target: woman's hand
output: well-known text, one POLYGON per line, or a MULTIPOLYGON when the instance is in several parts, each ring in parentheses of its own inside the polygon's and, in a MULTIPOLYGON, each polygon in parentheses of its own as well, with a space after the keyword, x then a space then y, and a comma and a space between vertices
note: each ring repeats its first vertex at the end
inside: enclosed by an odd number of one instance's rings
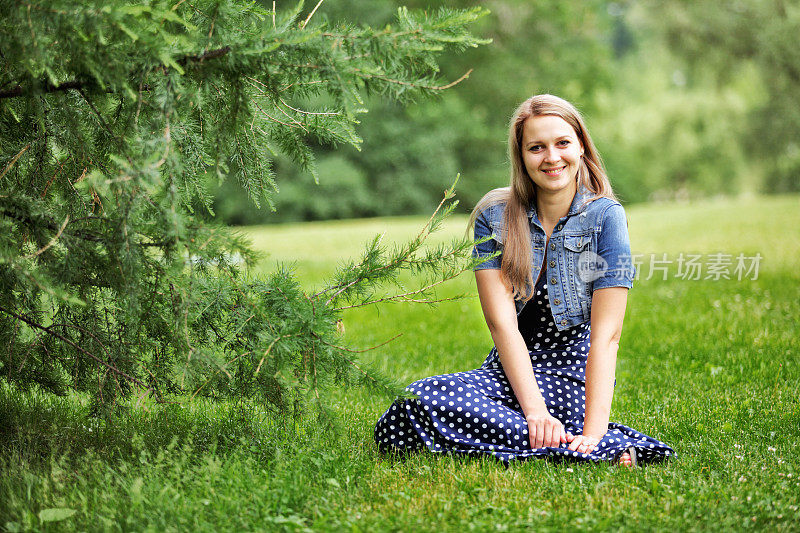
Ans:
POLYGON ((557 447, 564 443, 568 442, 568 438, 562 423, 547 412, 537 414, 531 414, 525 417, 528 425, 528 435, 531 448, 534 449, 545 447, 557 447))
POLYGON ((573 435, 569 434, 566 439, 570 444, 567 449, 581 453, 589 454, 596 448, 603 436, 583 435, 573 435))

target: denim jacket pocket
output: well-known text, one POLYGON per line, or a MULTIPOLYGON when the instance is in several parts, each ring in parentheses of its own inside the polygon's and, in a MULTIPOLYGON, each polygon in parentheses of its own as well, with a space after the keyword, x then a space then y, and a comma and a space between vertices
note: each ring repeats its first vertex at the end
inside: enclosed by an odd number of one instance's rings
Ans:
POLYGON ((589 235, 568 235, 564 237, 564 245, 567 250, 574 252, 579 253, 583 252, 587 245, 591 240, 589 235))

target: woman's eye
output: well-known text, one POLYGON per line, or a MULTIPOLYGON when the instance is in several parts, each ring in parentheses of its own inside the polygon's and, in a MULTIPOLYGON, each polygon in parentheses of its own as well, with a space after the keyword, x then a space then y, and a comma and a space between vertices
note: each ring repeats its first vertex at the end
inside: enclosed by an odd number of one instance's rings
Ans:
POLYGON ((538 151, 541 149, 541 145, 534 145, 529 148, 530 151, 538 151))
POLYGON ((569 140, 560 140, 558 144, 562 146, 566 146, 571 143, 570 142, 569 140))

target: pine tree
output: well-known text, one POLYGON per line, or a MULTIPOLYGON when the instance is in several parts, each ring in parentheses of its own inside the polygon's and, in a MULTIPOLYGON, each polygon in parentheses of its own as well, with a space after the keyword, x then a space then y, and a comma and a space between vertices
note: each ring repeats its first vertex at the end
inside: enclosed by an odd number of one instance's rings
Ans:
POLYGON ((283 268, 264 280, 247 274, 257 257, 241 235, 199 218, 197 210, 211 210, 210 184, 236 179, 255 202, 270 205, 275 188, 270 161, 274 154, 284 153, 309 172, 315 173, 309 142, 358 145, 357 116, 364 111, 364 95, 378 93, 402 103, 434 94, 450 86, 437 79, 437 54, 448 47, 465 48, 486 42, 471 35, 466 27, 485 13, 483 9, 418 13, 399 8, 396 25, 381 29, 318 22, 301 7, 270 9, 239 0, 68 1, 0 0, 0 291, 0 377, 21 386, 37 385, 57 395, 73 390, 88 392, 98 408, 113 406, 118 398, 137 395, 226 398, 244 395, 260 397, 277 410, 292 411, 325 386, 359 376, 368 382, 381 379, 363 371, 352 349, 345 346, 335 327, 343 309, 388 300, 432 301, 432 287, 471 267, 466 240, 428 249, 424 241, 455 205, 452 188, 417 238, 390 251, 376 237, 359 261, 338 269, 325 289, 307 294, 283 268), (423 274, 419 289, 382 292, 404 269, 423 274))

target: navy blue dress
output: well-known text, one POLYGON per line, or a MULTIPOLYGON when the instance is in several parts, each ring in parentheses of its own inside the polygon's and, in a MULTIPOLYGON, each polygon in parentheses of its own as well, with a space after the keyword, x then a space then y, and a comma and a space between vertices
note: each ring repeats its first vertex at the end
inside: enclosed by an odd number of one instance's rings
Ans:
MULTIPOLYGON (((481 367, 474 370, 424 378, 409 385, 407 389, 419 398, 395 401, 376 423, 375 438, 381 452, 405 452, 426 448, 432 452, 472 455, 491 455, 505 462, 538 457, 592 461, 615 460, 631 446, 636 446, 640 462, 652 461, 674 455, 674 451, 664 443, 621 424, 609 423, 607 433, 590 454, 568 450, 569 444, 533 449, 529 445, 527 423, 500 363, 496 349, 492 348, 481 367)), ((585 371, 590 339, 589 323, 584 323, 559 332, 554 324, 547 300, 547 287, 542 276, 536 287, 535 295, 526 305, 518 317, 519 330, 525 339, 538 385, 550 414, 563 423, 567 432, 577 435, 582 433, 585 402, 585 371)))

